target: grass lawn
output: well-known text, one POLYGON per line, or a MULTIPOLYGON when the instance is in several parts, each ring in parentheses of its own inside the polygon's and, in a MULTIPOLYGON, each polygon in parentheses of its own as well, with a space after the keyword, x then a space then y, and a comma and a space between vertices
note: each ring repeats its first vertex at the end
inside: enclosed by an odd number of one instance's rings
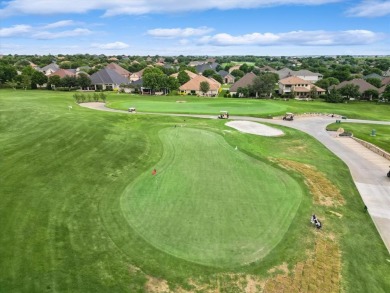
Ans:
POLYGON ((138 111, 145 112, 174 113, 218 114, 222 110, 226 110, 232 115, 246 115, 260 117, 276 116, 285 114, 286 112, 301 113, 334 113, 353 118, 377 120, 390 120, 390 105, 379 105, 374 103, 364 102, 351 102, 347 104, 335 104, 318 101, 310 101, 312 102, 289 100, 291 101, 275 100, 224 98, 220 97, 216 98, 205 98, 190 96, 156 96, 124 95, 109 94, 107 106, 112 108, 126 110, 130 107, 135 106, 138 111), (187 101, 183 104, 176 101, 183 101, 187 101))
MULTIPOLYGON (((22 91, 0 90, 0 213, 1 217, 0 254, 0 292, 160 292, 168 288, 173 292, 244 292, 249 285, 271 292, 281 292, 282 287, 293 293, 298 287, 301 292, 390 292, 390 257, 363 205, 346 166, 319 143, 306 134, 284 127, 283 137, 263 137, 241 133, 225 126, 225 121, 137 114, 131 115, 95 111, 74 105, 71 93, 44 91, 22 91), (340 205, 321 205, 315 198, 332 196, 332 192, 320 193, 330 188, 344 200, 340 205), (322 221, 325 228, 317 232, 308 221, 314 211, 322 221), (150 175, 152 169, 157 168, 157 176, 150 175), (318 189, 307 184, 314 181, 318 189)), ((110 101, 125 99, 123 95, 110 96, 110 101)))
POLYGON ((333 123, 335 124, 328 125, 327 129, 334 131, 341 127, 348 132, 352 132, 354 136, 358 138, 376 145, 386 151, 390 153, 390 126, 386 125, 364 124, 345 123, 339 124, 333 123), (376 135, 371 137, 372 129, 376 129, 376 135))

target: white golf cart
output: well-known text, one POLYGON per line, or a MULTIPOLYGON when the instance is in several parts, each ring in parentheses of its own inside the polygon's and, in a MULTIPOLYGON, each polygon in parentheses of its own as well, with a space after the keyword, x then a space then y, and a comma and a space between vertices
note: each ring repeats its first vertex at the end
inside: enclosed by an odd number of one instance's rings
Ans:
POLYGON ((289 121, 293 121, 294 119, 294 114, 292 113, 287 112, 283 118, 283 120, 289 121))
POLYGON ((218 117, 218 119, 227 119, 229 118, 229 114, 228 111, 220 111, 220 113, 218 117))
POLYGON ((136 108, 134 107, 130 107, 129 109, 128 107, 128 112, 133 113, 134 113, 136 112, 136 108))

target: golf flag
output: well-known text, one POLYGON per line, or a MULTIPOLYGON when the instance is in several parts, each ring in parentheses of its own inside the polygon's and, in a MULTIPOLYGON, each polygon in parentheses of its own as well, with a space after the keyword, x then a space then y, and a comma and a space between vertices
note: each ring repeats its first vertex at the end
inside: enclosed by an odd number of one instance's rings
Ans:
POLYGON ((158 170, 154 169, 153 168, 152 175, 156 175, 157 171, 158 170))

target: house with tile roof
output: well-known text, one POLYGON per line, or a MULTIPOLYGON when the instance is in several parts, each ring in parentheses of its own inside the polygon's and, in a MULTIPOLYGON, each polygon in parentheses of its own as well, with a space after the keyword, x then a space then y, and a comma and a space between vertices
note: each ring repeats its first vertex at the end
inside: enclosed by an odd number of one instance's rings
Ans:
POLYGON ((52 63, 42 68, 41 71, 47 76, 48 76, 53 73, 57 71, 57 70, 61 68, 55 63, 52 63))
POLYGON ((239 87, 244 88, 245 88, 252 85, 253 84, 253 80, 257 77, 256 76, 253 72, 249 72, 233 84, 230 89, 230 93, 232 94, 236 94, 239 87))
POLYGON ((64 78, 66 76, 76 76, 75 72, 71 71, 73 70, 65 69, 58 69, 58 70, 48 75, 48 77, 55 76, 59 76, 60 78, 64 78))
POLYGON ((275 72, 276 73, 279 75, 279 79, 283 79, 292 76, 294 76, 310 82, 313 83, 314 83, 323 78, 323 75, 319 73, 315 73, 308 70, 303 70, 295 71, 288 68, 284 68, 275 72))
POLYGON ((109 63, 105 68, 114 70, 115 71, 119 74, 123 76, 124 77, 129 79, 131 74, 130 72, 119 65, 115 63, 109 63))
POLYGON ((279 94, 283 95, 287 94, 291 94, 294 93, 294 95, 298 98, 307 98, 310 96, 310 92, 314 89, 315 89, 318 95, 324 94, 325 90, 317 86, 316 86, 310 82, 301 78, 295 76, 292 76, 279 80, 278 85, 279 83, 279 94))
POLYGON ((233 84, 235 81, 235 77, 228 72, 223 70, 220 70, 218 73, 222 78, 225 84, 233 84))
POLYGON ((200 74, 202 74, 205 70, 209 70, 210 69, 215 71, 218 65, 218 63, 207 63, 203 64, 195 66, 196 72, 200 74))
POLYGON ((90 76, 91 82, 91 83, 95 88, 95 90, 100 89, 104 90, 109 89, 119 89, 120 85, 123 84, 129 84, 129 80, 125 77, 116 72, 115 70, 107 68, 104 68, 95 73, 90 76))
POLYGON ((204 95, 209 96, 217 96, 219 92, 221 85, 219 82, 211 78, 208 78, 201 75, 197 75, 197 76, 190 80, 186 83, 179 87, 181 94, 190 94, 202 96, 204 95), (208 82, 210 86, 210 87, 209 91, 205 94, 200 90, 200 83, 205 81, 208 82))

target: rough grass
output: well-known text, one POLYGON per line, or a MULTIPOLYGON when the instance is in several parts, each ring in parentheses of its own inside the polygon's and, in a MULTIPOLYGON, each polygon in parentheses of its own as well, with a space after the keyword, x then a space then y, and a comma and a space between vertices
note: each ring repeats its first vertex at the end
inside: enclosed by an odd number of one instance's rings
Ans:
MULTIPOLYGON (((284 128, 285 137, 269 138, 243 134, 237 131, 225 132, 224 121, 183 118, 107 113, 85 109, 73 104, 71 94, 43 91, 5 91, 0 91, 0 211, 1 217, 0 254, 0 292, 145 292, 148 285, 160 285, 171 292, 254 292, 263 288, 266 280, 284 272, 267 273, 271 269, 286 263, 290 272, 300 263, 304 263, 314 254, 317 241, 309 220, 314 211, 324 223, 324 232, 331 234, 341 253, 341 292, 390 292, 390 286, 388 254, 354 186, 346 166, 320 144, 304 133, 284 128), (158 135, 159 130, 176 125, 185 124, 222 135, 227 143, 253 158, 278 167, 266 158, 290 160, 313 166, 335 185, 346 202, 344 206, 330 207, 315 204, 308 190, 302 198, 302 202, 282 241, 261 260, 242 266, 236 266, 228 269, 205 266, 174 257, 152 246, 130 227, 122 212, 120 199, 128 184, 145 172, 149 172, 162 158, 164 151, 163 145, 158 135), (72 111, 68 111, 68 105, 73 105, 72 111)), ((289 173, 305 191, 304 175, 293 170, 280 170, 289 173)))
POLYGON ((324 174, 320 172, 313 166, 296 162, 289 160, 284 160, 283 159, 276 161, 283 167, 289 169, 295 170, 303 175, 306 184, 307 184, 310 191, 313 196, 315 204, 319 205, 328 206, 335 206, 343 205, 345 202, 339 190, 324 174))

